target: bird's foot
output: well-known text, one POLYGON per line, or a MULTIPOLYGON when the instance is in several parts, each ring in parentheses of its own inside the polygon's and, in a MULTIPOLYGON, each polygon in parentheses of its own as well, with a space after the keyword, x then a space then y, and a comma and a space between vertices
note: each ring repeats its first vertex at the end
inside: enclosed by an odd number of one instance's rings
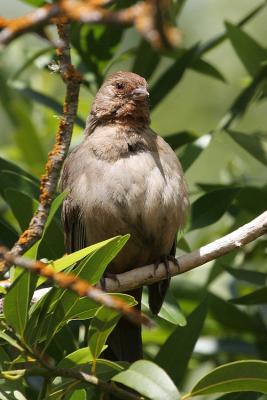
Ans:
POLYGON ((163 263, 166 271, 167 279, 168 279, 171 277, 169 261, 173 262, 178 268, 178 269, 180 268, 177 259, 172 255, 165 255, 167 256, 162 256, 155 262, 154 267, 154 271, 155 273, 161 263, 163 263))
POLYGON ((116 274, 108 273, 110 272, 105 272, 103 276, 101 277, 100 281, 101 289, 104 291, 106 291, 106 278, 110 278, 111 279, 119 284, 120 284, 119 279, 118 279, 116 274))

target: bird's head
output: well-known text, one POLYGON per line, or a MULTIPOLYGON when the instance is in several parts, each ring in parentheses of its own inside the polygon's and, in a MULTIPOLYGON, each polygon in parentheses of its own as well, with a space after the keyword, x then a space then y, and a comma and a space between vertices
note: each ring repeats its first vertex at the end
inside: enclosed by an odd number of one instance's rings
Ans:
POLYGON ((92 132, 96 126, 109 124, 110 123, 116 123, 134 126, 148 126, 150 121, 149 114, 149 97, 148 86, 146 80, 137 74, 130 72, 118 72, 108 76, 96 95, 95 99, 93 103, 87 124, 88 133, 92 132))

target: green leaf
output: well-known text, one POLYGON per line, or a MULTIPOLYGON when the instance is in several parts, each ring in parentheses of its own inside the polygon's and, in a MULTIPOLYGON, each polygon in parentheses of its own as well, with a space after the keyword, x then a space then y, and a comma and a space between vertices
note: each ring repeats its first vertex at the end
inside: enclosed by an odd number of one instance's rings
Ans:
POLYGON ((69 354, 63 359, 58 363, 57 368, 72 368, 78 365, 87 364, 93 360, 93 357, 91 352, 89 348, 88 347, 84 347, 79 349, 74 352, 69 354))
POLYGON ((92 253, 83 261, 82 261, 78 267, 74 272, 82 278, 88 280, 92 284, 96 284, 104 274, 105 270, 109 264, 121 250, 129 239, 130 235, 126 235, 122 236, 118 236, 105 242, 104 241, 102 246, 97 249, 92 253))
POLYGON ((131 70, 135 73, 138 74, 143 77, 147 80, 149 80, 159 64, 160 60, 160 56, 158 52, 146 41, 142 39, 137 49, 135 59, 134 57, 133 65, 131 70))
POLYGON ((186 69, 191 66, 196 56, 198 49, 197 45, 196 46, 188 50, 164 72, 162 74, 151 88, 150 93, 151 105, 152 109, 158 105, 169 93, 178 83, 182 78, 186 69))
POLYGON ((212 224, 218 221, 223 215, 227 210, 240 190, 239 188, 224 188, 212 191, 205 194, 199 198, 193 203, 191 211, 191 216, 192 220, 190 230, 198 229, 212 224))
POLYGON ((264 288, 261 288, 248 294, 238 298, 231 299, 231 302, 235 304, 255 305, 260 304, 267 304, 267 287, 262 287, 264 288))
POLYGON ((184 396, 184 400, 192 396, 197 396, 206 394, 223 393, 247 391, 255 391, 267 394, 267 362, 256 360, 250 360, 248 361, 239 361, 223 365, 213 370, 199 381, 188 395, 184 396))
POLYGON ((266 282, 266 273, 261 272, 253 270, 250 270, 237 268, 227 267, 226 265, 225 270, 237 279, 240 280, 253 284, 258 285, 264 285, 266 282))
POLYGON ((200 58, 199 57, 193 64, 191 68, 197 72, 203 74, 221 81, 221 82, 225 82, 225 78, 223 75, 215 66, 208 62, 200 58))
POLYGON ((20 352, 24 352, 22 351, 24 350, 20 345, 15 339, 11 337, 3 331, 0 331, 0 338, 4 340, 9 343, 12 347, 14 347, 20 351, 20 352))
POLYGON ((265 64, 259 71, 252 81, 237 97, 234 101, 226 115, 222 119, 218 126, 218 129, 228 129, 233 122, 233 121, 242 116, 248 107, 251 102, 260 95, 265 87, 266 83, 266 77, 267 67, 265 64))
POLYGON ((175 150, 180 147, 186 144, 190 143, 194 141, 198 138, 198 135, 196 133, 188 131, 182 131, 176 133, 170 134, 164 137, 164 140, 171 146, 173 150, 175 150))
MULTIPOLYGON (((75 390, 69 395, 67 395, 66 400, 87 400, 88 398, 85 389, 78 389, 80 390, 75 390)), ((69 386, 72 387, 72 385, 69 386)))
MULTIPOLYGON (((166 295, 164 301, 164 302, 158 315, 156 316, 163 319, 174 325, 185 326, 187 322, 185 317, 179 307, 173 295, 172 295, 170 290, 169 290, 166 295)), ((142 296, 142 305, 146 307, 149 311, 148 299, 148 296, 146 292, 144 292, 142 296)))
POLYGON ((251 332, 255 333, 258 330, 258 326, 253 316, 251 316, 244 311, 240 310, 239 308, 219 297, 214 295, 215 294, 210 294, 210 301, 209 305, 213 318, 217 321, 223 326, 232 330, 235 330, 242 333, 247 332, 251 332))
POLYGON ((111 361, 102 359, 98 359, 97 361, 96 368, 96 376, 106 381, 109 381, 116 373, 121 371, 124 369, 125 363, 123 362, 116 362, 116 363, 111 361))
POLYGON ((31 198, 38 199, 39 197, 39 188, 38 183, 19 173, 11 171, 5 170, 4 170, 0 172, 0 193, 3 198, 5 198, 5 194, 4 193, 6 189, 13 189, 17 191, 25 194, 31 197, 31 198))
POLYGON ((65 305, 66 300, 68 301, 69 305, 69 307, 65 307, 66 311, 66 313, 64 313, 64 318, 62 322, 62 323, 67 322, 71 320, 84 320, 93 318, 95 314, 99 307, 99 305, 91 300, 87 298, 73 298, 73 304, 71 304, 71 300, 68 296, 67 300, 64 296, 63 300, 65 305))
POLYGON ((18 222, 22 231, 28 228, 31 219, 34 213, 38 206, 38 203, 34 199, 23 193, 13 189, 6 189, 5 192, 5 198, 11 209, 13 214, 18 222))
MULTIPOLYGON (((92 354, 94 359, 98 358, 102 351, 105 343, 109 335, 115 327, 121 316, 121 314, 117 311, 109 309, 103 306, 101 306, 96 313, 90 324, 88 334, 89 339, 88 341, 88 345, 92 354)), ((130 306, 136 305, 135 299, 131 296, 124 294, 116 294, 116 297, 118 297, 130 306)))
POLYGON ((228 135, 247 152, 253 157, 263 164, 263 165, 267 166, 267 140, 266 135, 259 133, 255 133, 247 134, 231 130, 227 130, 228 135))
POLYGON ((94 77, 95 83, 99 86, 102 84, 104 72, 110 62, 114 56, 121 39, 123 32, 123 28, 119 26, 87 25, 82 25, 73 23, 71 29, 71 44, 74 46, 82 61, 82 68, 87 71, 89 70, 94 77))
POLYGON ((35 341, 42 341, 46 337, 46 347, 49 345, 55 334, 59 332, 64 326, 68 322, 73 319, 85 320, 93 317, 100 306, 88 298, 81 298, 75 293, 69 291, 64 293, 58 300, 56 295, 50 297, 50 306, 44 316, 42 308, 29 320, 29 326, 27 323, 27 331, 31 337, 35 336, 35 341), (35 334, 33 335, 31 331, 35 328, 35 334), (35 323, 39 320, 39 324, 35 323))
POLYGON ((187 319, 187 325, 183 327, 178 326, 170 336, 161 348, 154 361, 163 368, 170 376, 178 387, 181 383, 185 375, 189 361, 195 345, 200 335, 207 312, 207 301, 205 301, 199 305, 187 319))
MULTIPOLYGON (((55 51, 54 47, 50 46, 50 47, 38 49, 37 52, 35 49, 34 51, 27 59, 23 60, 23 63, 16 70, 9 79, 8 83, 12 88, 13 86, 15 81, 15 86, 18 79, 20 76, 27 68, 32 67, 32 66, 37 59, 47 53, 55 53, 55 51)), ((41 0, 36 0, 39 1, 43 1, 41 0)))
MULTIPOLYGON (((46 223, 45 224, 41 239, 39 241, 37 247, 37 259, 46 258, 56 258, 60 256, 64 253, 65 248, 64 243, 64 237, 61 223, 58 217, 58 212, 60 208, 62 203, 66 197, 68 193, 64 192, 60 194, 53 200, 46 223)), ((46 280, 39 277, 39 283, 46 280)))
POLYGON ((16 231, 7 221, 0 217, 0 243, 5 246, 9 248, 11 248, 18 238, 18 234, 16 231))
POLYGON ((199 146, 197 142, 195 141, 196 142, 189 143, 186 147, 182 154, 181 154, 179 158, 183 168, 184 173, 192 164, 193 164, 202 152, 203 151, 203 147, 199 146))
MULTIPOLYGON (((228 37, 227 31, 226 31, 222 33, 209 40, 201 46, 199 52, 201 55, 206 53, 212 50, 225 41, 228 37)), ((262 3, 258 5, 254 8, 244 17, 236 24, 236 26, 241 27, 243 26, 253 19, 260 11, 266 7, 266 3, 264 0, 262 3)))
MULTIPOLYGON (((97 361, 95 374, 98 378, 103 380, 107 382, 115 375, 119 372, 123 371, 124 367, 124 363, 120 362, 117 363, 102 359, 98 359, 97 361)), ((68 391, 68 386, 70 382, 70 378, 63 378, 59 384, 55 384, 54 380, 53 385, 52 395, 49 396, 49 399, 61 400, 63 395, 64 397, 68 391)), ((90 388, 90 395, 88 395, 87 399, 94 400, 98 400, 99 396, 94 397, 93 394, 95 388, 86 384, 85 386, 88 394, 90 388)), ((83 364, 82 367, 82 371, 86 373, 91 373, 92 364, 90 361, 87 366, 83 364)), ((77 369, 81 370, 81 366, 77 365, 77 369)), ((60 367, 61 363, 60 361, 57 367, 60 367)), ((82 383, 78 386, 81 387, 82 383)), ((78 358, 76 362, 79 362, 78 358)), ((67 355, 66 360, 68 356, 67 355)))
MULTIPOLYGON (((22 86, 22 87, 18 86, 20 87, 15 87, 15 89, 28 99, 32 99, 33 101, 38 103, 48 108, 49 108, 55 112, 59 115, 63 114, 62 113, 62 104, 58 101, 51 97, 47 95, 29 87, 22 86)), ((75 122, 80 128, 84 128, 85 126, 85 122, 80 116, 76 116, 75 122)))
POLYGON ((73 254, 66 255, 59 259, 54 261, 50 264, 54 269, 57 273, 76 263, 82 259, 86 257, 107 244, 108 243, 118 238, 119 237, 115 237, 87 247, 72 253, 73 254))
POLYGON ((244 392, 239 393, 235 392, 236 393, 229 393, 218 398, 215 400, 255 400, 259 399, 260 400, 264 400, 261 396, 261 394, 253 392, 248 392, 244 393, 244 392), (261 397, 260 399, 258 398, 261 397))
POLYGON ((266 210, 267 198, 267 186, 261 187, 253 187, 247 186, 242 188, 240 192, 237 196, 234 202, 234 207, 238 210, 246 210, 254 216, 258 215, 266 210), (257 199, 257 201, 254 200, 257 199))
POLYGON ((29 4, 36 7, 40 7, 46 4, 46 1, 44 0, 20 0, 23 1, 25 3, 29 4))
POLYGON ((39 181, 37 178, 21 168, 15 164, 1 157, 0 158, 0 172, 5 171, 10 171, 15 173, 21 176, 22 175, 35 182, 38 186, 39 188, 39 181))
POLYGON ((267 59, 267 50, 257 43, 253 38, 243 31, 238 27, 228 22, 225 23, 227 31, 228 36, 236 52, 244 66, 247 70, 250 75, 254 77, 258 73, 262 63, 267 59))
MULTIPOLYGON (((76 263, 86 257, 88 257, 76 268, 78 269, 72 272, 84 279, 88 280, 91 284, 95 284, 100 278, 102 276, 105 269, 109 263, 121 249, 129 238, 129 235, 122 236, 118 236, 96 244, 92 245, 68 255, 66 255, 50 264, 55 271, 59 272, 76 263)), ((39 285, 46 279, 40 278, 37 285, 39 285)))
POLYGON ((165 371, 155 364, 150 361, 141 360, 133 363, 127 370, 120 373, 114 376, 112 380, 119 383, 131 388, 150 399, 157 400, 178 400, 181 398, 177 388, 176 388, 174 384, 165 371))
MULTIPOLYGON (((39 330, 34 335, 40 339, 46 336, 52 339, 56 332, 60 330, 65 323, 73 319, 85 320, 93 317, 100 306, 88 298, 81 298, 76 294, 68 290, 64 290, 60 289, 50 295, 50 306, 37 329, 39 330)), ((99 279, 109 263, 123 246, 130 235, 126 235, 121 237, 116 237, 89 247, 86 253, 80 251, 72 254, 72 256, 78 253, 78 260, 86 254, 91 253, 85 261, 81 263, 71 272, 83 279, 89 280, 91 284, 95 284, 99 279)), ((65 258, 63 256, 64 266, 64 270, 69 265, 69 261, 66 267, 65 258)), ((59 268, 56 260, 53 265, 55 269, 59 268)), ((39 279, 38 284, 39 284, 44 281, 39 279)), ((71 264, 73 264, 73 259, 71 256, 71 264)), ((33 318, 36 322, 37 315, 33 318)))
POLYGON ((24 161, 26 162, 31 171, 37 174, 41 172, 46 161, 46 156, 41 139, 40 138, 33 123, 30 118, 29 113, 28 107, 21 102, 12 103, 12 117, 15 112, 16 117, 14 121, 16 128, 14 131, 15 140, 19 150, 20 151, 24 161))
POLYGON ((23 337, 24 330, 28 319, 28 311, 31 299, 34 291, 36 280, 36 276, 25 270, 12 284, 9 289, 5 297, 4 306, 4 315, 8 324, 13 327, 20 336, 23 337))

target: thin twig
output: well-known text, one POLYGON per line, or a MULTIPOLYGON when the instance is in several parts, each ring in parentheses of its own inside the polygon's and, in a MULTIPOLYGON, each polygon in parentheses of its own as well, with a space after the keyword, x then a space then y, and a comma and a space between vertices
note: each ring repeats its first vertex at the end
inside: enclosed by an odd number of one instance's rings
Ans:
POLYGON ((41 376, 47 378, 57 377, 70 378, 96 386, 103 392, 111 394, 115 396, 116 398, 124 400, 141 400, 145 398, 134 394, 126 390, 119 387, 114 383, 109 383, 95 376, 79 370, 75 369, 53 368, 38 368, 34 367, 29 369, 23 370, 19 370, 1 371, 0 376, 6 379, 13 379, 20 378, 26 376, 41 376))
POLYGON ((133 26, 155 47, 160 48, 176 46, 180 43, 181 37, 180 31, 174 27, 170 26, 163 13, 164 9, 168 7, 168 1, 164 0, 153 0, 141 1, 127 8, 116 11, 108 10, 105 6, 109 1, 101 0, 97 1, 65 0, 60 0, 57 4, 47 5, 39 8, 35 11, 25 16, 8 21, 6 20, 0 21, 0 27, 2 27, 0 34, 0 44, 5 45, 9 43, 17 37, 27 32, 34 32, 46 25, 58 23, 62 21, 78 21, 82 23, 129 26, 133 26))
POLYGON ((70 273, 67 274, 63 272, 55 272, 54 268, 51 265, 38 261, 31 260, 21 256, 13 255, 7 248, 0 246, 0 257, 9 264, 15 265, 53 281, 61 288, 69 289, 76 293, 81 297, 87 297, 100 304, 120 312, 126 316, 129 319, 138 324, 142 323, 143 325, 151 326, 151 321, 147 316, 139 312, 134 308, 129 306, 123 301, 116 297, 112 297, 98 288, 95 287, 86 281, 70 273))
MULTIPOLYGON (((46 359, 41 355, 32 349, 14 332, 12 333, 16 336, 16 340, 24 350, 32 359, 37 361, 40 365, 38 367, 34 365, 25 369, 4 371, 0 371, 0 377, 12 380, 24 377, 35 376, 43 376, 47 382, 55 377, 62 377, 75 379, 77 383, 81 382, 85 382, 98 387, 103 392, 113 394, 116 398, 126 400, 141 400, 144 398, 138 396, 119 387, 114 383, 109 383, 104 381, 93 375, 76 368, 59 368, 55 367, 46 359)), ((8 330, 9 326, 5 326, 8 330)))
POLYGON ((78 100, 80 84, 82 80, 82 76, 75 70, 71 63, 68 34, 68 24, 62 24, 58 26, 58 32, 60 40, 60 45, 58 49, 59 65, 60 71, 62 78, 66 84, 66 92, 63 110, 63 114, 60 120, 59 127, 56 136, 56 141, 52 150, 49 154, 47 163, 45 169, 45 174, 41 177, 40 192, 40 201, 36 212, 31 220, 28 228, 20 237, 11 250, 12 255, 18 255, 23 253, 39 240, 42 235, 48 216, 52 202, 55 196, 58 181, 62 165, 68 152, 77 111, 78 100))
POLYGON ((9 43, 16 38, 28 32, 33 31, 33 32, 44 26, 48 24, 52 17, 59 15, 60 11, 59 7, 55 4, 53 5, 46 5, 37 9, 34 11, 22 17, 15 18, 11 20, 6 20, 3 18, 1 18, 0 23, 0 28, 2 29, 0 33, 0 44, 4 45, 9 43))

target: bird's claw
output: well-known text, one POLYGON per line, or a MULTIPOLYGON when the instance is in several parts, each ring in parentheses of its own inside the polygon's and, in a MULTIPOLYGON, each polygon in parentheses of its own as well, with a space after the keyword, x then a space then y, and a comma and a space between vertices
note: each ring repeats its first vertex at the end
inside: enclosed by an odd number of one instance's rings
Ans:
POLYGON ((120 285, 119 279, 118 279, 116 274, 108 273, 110 272, 105 272, 103 276, 100 278, 100 282, 101 288, 103 291, 106 291, 106 278, 109 278, 116 282, 120 285))
POLYGON ((179 270, 179 264, 177 260, 174 256, 170 255, 160 257, 155 263, 154 266, 154 271, 155 273, 161 263, 163 263, 166 271, 167 278, 168 280, 171 276, 170 267, 169 263, 170 261, 174 263, 178 268, 179 270))

